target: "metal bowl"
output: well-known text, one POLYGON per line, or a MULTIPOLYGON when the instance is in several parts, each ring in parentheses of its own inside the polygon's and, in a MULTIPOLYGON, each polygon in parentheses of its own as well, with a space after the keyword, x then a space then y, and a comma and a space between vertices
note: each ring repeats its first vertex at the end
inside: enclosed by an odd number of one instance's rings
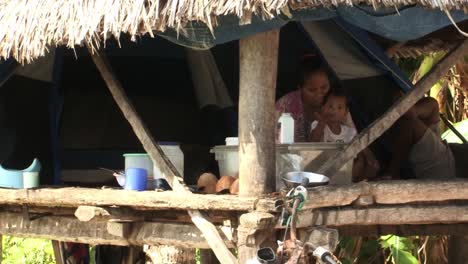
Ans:
POLYGON ((326 185, 330 182, 328 177, 323 175, 310 172, 296 171, 293 172, 290 172, 283 175, 282 179, 283 181, 288 188, 293 188, 298 186, 305 182, 305 186, 307 187, 313 187, 317 186, 326 185), (307 180, 304 179, 307 178, 307 180))

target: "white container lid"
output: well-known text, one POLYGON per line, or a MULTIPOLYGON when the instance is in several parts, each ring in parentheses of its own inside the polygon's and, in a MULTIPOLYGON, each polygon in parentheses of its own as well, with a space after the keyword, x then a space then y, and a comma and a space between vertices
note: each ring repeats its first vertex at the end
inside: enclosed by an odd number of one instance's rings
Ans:
POLYGON ((226 145, 231 146, 235 145, 236 147, 239 143, 238 137, 228 137, 225 139, 226 145))

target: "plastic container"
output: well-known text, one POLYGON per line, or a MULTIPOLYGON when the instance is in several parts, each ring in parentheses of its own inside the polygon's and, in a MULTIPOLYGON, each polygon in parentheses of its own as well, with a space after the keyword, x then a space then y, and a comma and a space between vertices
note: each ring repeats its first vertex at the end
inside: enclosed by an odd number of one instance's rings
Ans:
MULTIPOLYGON (((282 174, 292 171, 301 170, 309 172, 316 172, 324 162, 338 151, 342 151, 346 145, 339 143, 296 143, 294 144, 281 144, 276 146, 276 161, 277 173, 276 177, 277 189, 278 190, 285 186, 281 179, 282 174), (298 159, 291 156, 296 156, 300 158, 298 164, 289 164, 297 161, 298 159)), ((215 154, 215 158, 218 162, 220 174, 229 176, 238 177, 239 167, 238 150, 238 146, 216 146, 210 151, 215 154)), ((330 184, 352 184, 352 170, 353 160, 348 161, 350 162, 345 163, 335 175, 324 175, 330 178, 330 184)))
MULTIPOLYGON (((238 179, 239 169, 238 145, 228 145, 226 146, 215 146, 210 152, 215 154, 215 158, 218 162, 220 176, 231 176, 238 179)), ((283 153, 287 152, 287 147, 283 146, 277 146, 277 154, 283 153)))
POLYGON ((231 176, 238 179, 239 167, 238 150, 238 146, 218 146, 213 148, 211 152, 215 154, 215 158, 218 162, 220 176, 231 176))
POLYGON ((233 145, 237 146, 239 141, 238 138, 239 137, 227 137, 225 140, 227 146, 233 146, 233 145))
POLYGON ((23 188, 24 186, 23 181, 23 177, 24 173, 28 173, 33 172, 38 174, 39 175, 41 168, 41 164, 38 159, 34 159, 31 165, 27 168, 23 170, 7 169, 0 165, 0 187, 9 188, 23 188))
POLYGON ((129 153, 123 155, 125 159, 125 171, 126 171, 131 168, 136 168, 145 169, 147 172, 147 189, 152 189, 154 176, 153 171, 154 170, 152 161, 148 154, 144 153, 129 153))
MULTIPOLYGON (((163 178, 160 170, 152 161, 148 154, 144 153, 130 153, 124 154, 125 160, 125 171, 129 168, 142 168, 147 170, 148 174, 147 189, 154 189, 154 179, 158 179, 163 178)), ((184 170, 184 157, 183 153, 178 145, 161 145, 162 150, 173 164, 179 173, 183 176, 184 170)))
POLYGON ((294 143, 294 120, 290 113, 283 113, 279 119, 278 122, 278 135, 279 143, 282 144, 290 144, 294 143))

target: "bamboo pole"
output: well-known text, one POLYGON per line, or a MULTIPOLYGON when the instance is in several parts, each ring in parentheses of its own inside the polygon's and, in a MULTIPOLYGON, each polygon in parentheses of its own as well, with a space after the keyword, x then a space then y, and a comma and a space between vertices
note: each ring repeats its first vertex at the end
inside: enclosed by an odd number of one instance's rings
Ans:
MULTIPOLYGON (((116 77, 107 59, 103 53, 96 51, 95 53, 89 48, 92 58, 102 77, 106 83, 114 99, 146 151, 150 156, 154 163, 157 164, 163 176, 168 182, 174 190, 184 194, 192 194, 184 183, 182 178, 174 166, 164 153, 161 148, 152 137, 149 130, 142 121, 126 94, 122 86, 116 77)), ((220 235, 213 224, 208 221, 198 210, 189 210, 188 212, 191 217, 193 222, 200 230, 206 238, 208 243, 215 253, 218 259, 223 263, 237 263, 236 259, 226 246, 220 235)))
POLYGON ((357 136, 353 140, 344 150, 331 157, 318 171, 318 173, 329 175, 334 175, 339 168, 349 160, 353 158, 360 152, 366 148, 379 137, 388 129, 405 113, 429 91, 434 83, 444 76, 449 69, 459 60, 463 58, 468 52, 468 40, 464 40, 460 45, 455 48, 442 59, 415 85, 414 89, 409 92, 402 97, 379 118, 357 136))

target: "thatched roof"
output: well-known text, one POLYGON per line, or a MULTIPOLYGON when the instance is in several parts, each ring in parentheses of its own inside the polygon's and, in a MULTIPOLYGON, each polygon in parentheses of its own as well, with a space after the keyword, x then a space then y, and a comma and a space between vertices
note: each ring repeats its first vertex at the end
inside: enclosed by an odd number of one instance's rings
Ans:
POLYGON ((112 36, 118 39, 121 33, 127 33, 133 36, 148 33, 152 35, 154 31, 163 31, 169 28, 173 28, 183 33, 183 26, 188 21, 197 21, 205 23, 211 28, 216 27, 216 17, 224 15, 237 15, 242 23, 249 23, 252 15, 258 15, 266 19, 270 19, 280 14, 288 15, 291 9, 295 10, 303 8, 328 7, 366 3, 375 7, 382 6, 398 6, 416 4, 427 7, 445 10, 468 10, 467 0, 125 0, 0 0, 0 57, 7 58, 11 56, 23 63, 44 55, 47 51, 47 47, 55 45, 66 45, 70 47, 87 44, 95 48, 102 44, 102 40, 112 36))

